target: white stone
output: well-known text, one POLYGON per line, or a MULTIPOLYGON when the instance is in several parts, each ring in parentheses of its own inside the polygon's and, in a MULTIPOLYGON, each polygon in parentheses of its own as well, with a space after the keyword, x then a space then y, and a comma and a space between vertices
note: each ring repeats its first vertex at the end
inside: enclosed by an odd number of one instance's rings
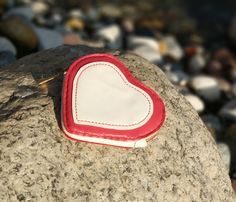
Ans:
POLYGON ((231 155, 230 150, 228 145, 224 143, 217 143, 218 150, 220 154, 224 164, 225 165, 228 172, 230 171, 230 167, 231 155))
POLYGON ((221 117, 234 121, 236 121, 236 100, 234 100, 236 99, 232 100, 225 105, 223 107, 220 111, 219 113, 221 117))
POLYGON ((129 49, 133 49, 140 46, 144 46, 149 47, 158 52, 159 52, 159 45, 155 39, 151 37, 135 36, 132 36, 128 37, 128 47, 129 49))
POLYGON ((120 48, 122 44, 122 41, 121 30, 119 26, 115 24, 114 24, 100 28, 97 32, 97 35, 101 38, 108 42, 108 44, 107 44, 109 48, 114 49, 120 48))
POLYGON ((172 36, 168 36, 166 37, 165 37, 161 40, 166 44, 167 50, 166 55, 168 55, 175 59, 176 60, 180 60, 183 56, 183 51, 182 47, 178 44, 177 40, 172 36))
POLYGON ((141 46, 136 48, 133 50, 133 52, 142 57, 153 63, 157 63, 161 61, 162 59, 161 55, 154 49, 150 48, 152 47, 145 46, 141 46))
POLYGON ((31 3, 31 7, 32 11, 36 14, 42 14, 48 11, 48 7, 49 8, 47 4, 41 1, 36 1, 31 3))
POLYGON ((205 59, 202 55, 198 54, 194 56, 190 59, 189 64, 190 72, 194 73, 198 73, 199 72, 204 68, 206 64, 206 60, 205 59))
POLYGON ((186 95, 185 96, 185 97, 190 103, 197 112, 199 113, 203 111, 204 111, 205 107, 205 105, 203 101, 197 96, 192 94, 188 94, 186 95))
POLYGON ((201 75, 193 77, 191 81, 190 82, 191 87, 201 96, 208 101, 214 101, 220 98, 220 91, 217 80, 212 77, 204 75, 201 75))

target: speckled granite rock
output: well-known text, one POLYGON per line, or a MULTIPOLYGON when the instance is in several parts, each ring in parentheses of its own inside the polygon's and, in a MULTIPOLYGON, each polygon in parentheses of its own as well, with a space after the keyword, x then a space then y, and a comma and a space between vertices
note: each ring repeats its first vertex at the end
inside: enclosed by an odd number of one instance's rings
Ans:
POLYGON ((145 149, 128 150, 94 145, 83 143, 76 143, 64 138, 58 126, 59 116, 60 96, 62 81, 60 76, 49 84, 41 87, 42 91, 38 90, 36 81, 67 69, 74 60, 83 55, 94 52, 104 52, 100 49, 92 49, 82 46, 63 46, 58 48, 47 50, 21 59, 7 67, 0 69, 0 195, 0 201, 146 201, 226 201, 233 201, 233 192, 230 181, 213 139, 189 103, 175 89, 166 78, 160 69, 138 56, 114 52, 127 66, 137 78, 157 91, 165 102, 167 111, 167 118, 156 139, 149 144, 145 149))

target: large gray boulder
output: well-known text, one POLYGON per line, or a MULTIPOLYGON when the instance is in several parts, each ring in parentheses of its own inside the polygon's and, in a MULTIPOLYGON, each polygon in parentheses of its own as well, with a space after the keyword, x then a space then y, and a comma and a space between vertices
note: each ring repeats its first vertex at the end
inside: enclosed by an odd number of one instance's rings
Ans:
POLYGON ((59 128, 60 116, 60 99, 63 73, 73 61, 83 55, 96 52, 110 52, 100 49, 93 49, 83 46, 63 46, 48 50, 31 55, 21 59, 9 66, 0 69, 0 201, 110 201, 199 201, 214 202, 233 201, 234 196, 229 177, 218 152, 215 142, 195 111, 189 103, 179 94, 160 69, 138 56, 110 51, 124 62, 134 76, 156 91, 164 100, 166 107, 167 115, 166 120, 156 139, 148 144, 147 148, 130 150, 73 142, 65 138, 59 128), (58 77, 54 80, 42 85, 38 89, 38 82, 53 75, 58 77))

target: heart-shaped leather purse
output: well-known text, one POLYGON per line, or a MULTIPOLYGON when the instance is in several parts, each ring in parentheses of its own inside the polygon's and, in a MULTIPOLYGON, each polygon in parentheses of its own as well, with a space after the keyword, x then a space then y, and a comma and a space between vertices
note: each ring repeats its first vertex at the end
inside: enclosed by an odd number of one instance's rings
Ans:
POLYGON ((62 99, 62 128, 66 136, 72 140, 86 142, 130 148, 139 147, 145 147, 148 141, 154 138, 157 132, 164 122, 165 116, 165 108, 163 103, 159 96, 151 89, 133 77, 124 64, 114 56, 109 54, 91 54, 83 57, 74 62, 67 71, 64 81, 62 99))

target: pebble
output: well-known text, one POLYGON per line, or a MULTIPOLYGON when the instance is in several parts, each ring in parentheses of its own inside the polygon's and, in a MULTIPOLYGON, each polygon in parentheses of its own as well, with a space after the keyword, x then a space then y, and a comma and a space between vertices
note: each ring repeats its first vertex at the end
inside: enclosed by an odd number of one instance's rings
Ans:
POLYGON ((146 46, 140 46, 138 47, 134 49, 133 48, 133 52, 142 57, 155 64, 159 64, 162 60, 162 56, 154 49, 150 47, 146 46))
POLYGON ((106 4, 108 5, 103 5, 100 9, 100 15, 103 17, 105 17, 109 19, 115 19, 121 17, 122 13, 120 9, 118 7, 111 4, 106 4))
POLYGON ((220 95, 220 90, 216 79, 212 77, 204 75, 200 75, 198 76, 194 76, 190 81, 190 86, 195 90, 198 95, 202 97, 206 100, 211 102, 219 99, 221 94, 220 95))
POLYGON ((175 38, 175 37, 172 36, 162 37, 162 42, 164 42, 166 46, 166 55, 167 55, 178 61, 179 60, 183 57, 184 53, 184 52, 182 48, 179 44, 175 38))
POLYGON ((80 19, 76 18, 72 18, 68 20, 67 20, 65 24, 66 27, 72 30, 83 30, 84 28, 84 22, 80 19))
POLYGON ((143 36, 140 36, 132 35, 128 37, 128 48, 131 49, 131 50, 141 46, 149 47, 154 50, 158 52, 159 52, 159 45, 155 38, 143 36))
POLYGON ((0 22, 0 33, 8 38, 17 46, 23 47, 25 49, 34 50, 37 48, 38 42, 38 38, 31 25, 23 18, 19 16, 9 16, 0 22))
POLYGON ((121 47, 122 45, 122 35, 120 27, 116 24, 112 24, 107 26, 102 27, 99 29, 98 30, 96 34, 98 37, 102 39, 107 43, 107 47, 113 49, 117 49, 121 47))
POLYGON ((189 94, 185 95, 185 97, 190 103, 197 112, 200 113, 204 111, 205 107, 205 105, 203 101, 197 96, 193 94, 189 94))
POLYGON ((206 61, 204 57, 202 56, 204 55, 198 54, 194 55, 194 56, 190 58, 189 63, 189 68, 188 66, 189 72, 189 73, 193 74, 197 74, 201 72, 204 68, 206 64, 206 61))
POLYGON ((4 52, 0 52, 0 67, 2 67, 8 65, 12 63, 16 60, 15 56, 12 52, 8 51, 2 51, 4 52))
POLYGON ((79 9, 73 9, 69 11, 69 17, 71 18, 75 18, 82 19, 84 16, 83 12, 79 9))
POLYGON ((62 45, 63 45, 64 41, 63 36, 59 33, 53 30, 52 30, 45 28, 35 28, 35 33, 36 31, 39 41, 39 49, 42 50, 43 50, 56 47, 62 45))
POLYGON ((41 1, 33 1, 30 6, 31 6, 32 11, 36 14, 44 14, 48 12, 49 8, 49 7, 45 2, 41 1))
POLYGON ((221 78, 217 78, 218 85, 220 90, 226 93, 231 91, 231 86, 229 82, 225 79, 221 78))
POLYGON ((189 79, 189 76, 185 73, 183 71, 179 70, 171 71, 169 70, 165 72, 165 73, 167 77, 173 84, 177 84, 183 86, 184 86, 188 83, 189 79))
POLYGON ((31 20, 33 19, 35 15, 32 9, 30 8, 32 7, 25 6, 23 7, 17 7, 13 8, 6 13, 5 16, 5 17, 13 15, 18 15, 23 16, 28 19, 31 20))
POLYGON ((0 52, 5 51, 9 51, 13 53, 13 55, 16 55, 17 53, 17 51, 14 45, 11 41, 4 37, 0 37, 0 52))
POLYGON ((222 107, 219 113, 219 115, 223 118, 233 121, 236 121, 236 99, 230 101, 222 107))
POLYGON ((229 174, 230 168, 231 156, 230 149, 228 145, 224 143, 217 143, 217 147, 220 154, 222 158, 224 165, 225 165, 228 172, 229 174))
POLYGON ((80 36, 74 33, 69 33, 65 35, 64 38, 64 44, 69 45, 77 45, 81 42, 81 38, 79 37, 80 36))

